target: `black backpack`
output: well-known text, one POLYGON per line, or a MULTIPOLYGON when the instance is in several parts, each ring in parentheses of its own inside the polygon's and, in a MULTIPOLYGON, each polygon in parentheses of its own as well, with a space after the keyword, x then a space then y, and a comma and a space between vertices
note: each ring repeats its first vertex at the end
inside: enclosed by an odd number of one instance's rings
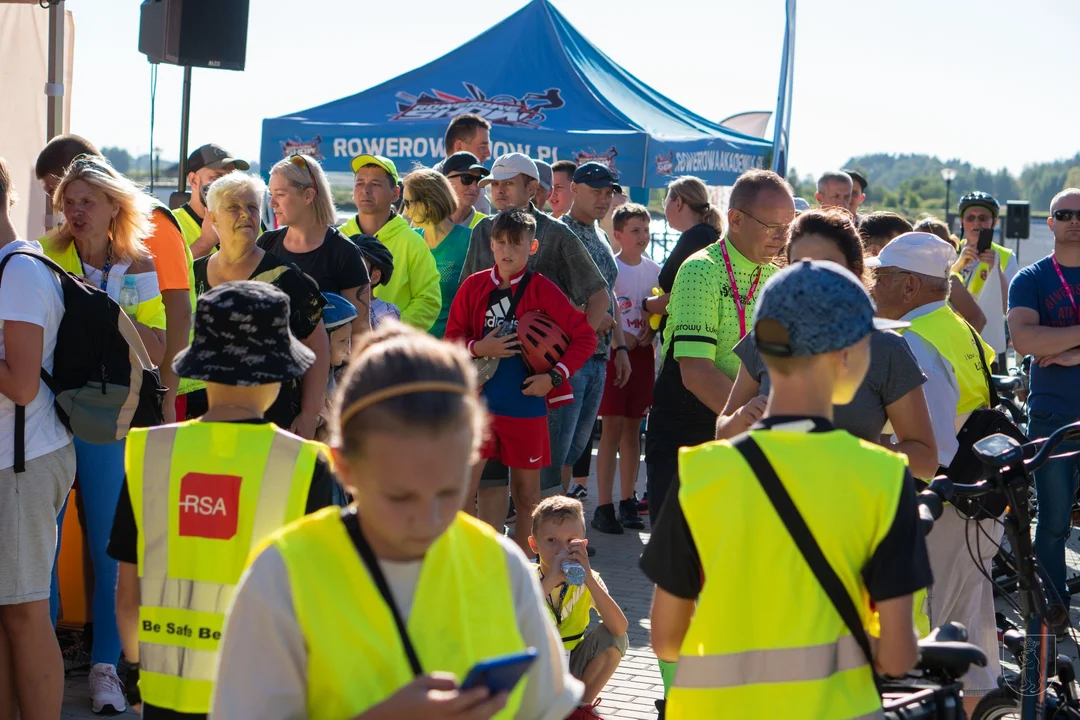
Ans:
MULTIPOLYGON (((0 262, 0 282, 10 258, 22 255, 42 263, 59 276, 65 310, 57 332, 52 374, 41 369, 41 377, 54 396, 54 404, 60 420, 76 437, 89 443, 104 444, 123 439, 132 427, 149 427, 163 423, 162 403, 166 391, 134 325, 118 304, 103 291, 76 275, 67 272, 52 260, 40 254, 26 251, 14 251, 0 262)), ((25 407, 16 405, 14 472, 24 472, 25 407)))

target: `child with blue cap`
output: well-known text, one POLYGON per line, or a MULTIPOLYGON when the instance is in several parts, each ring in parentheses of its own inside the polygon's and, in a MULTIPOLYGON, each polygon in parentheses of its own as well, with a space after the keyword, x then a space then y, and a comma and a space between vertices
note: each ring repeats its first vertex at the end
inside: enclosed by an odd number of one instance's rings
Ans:
POLYGON ((358 315, 354 305, 340 295, 324 291, 322 295, 326 303, 322 312, 323 322, 329 337, 330 351, 330 370, 327 383, 326 401, 320 415, 316 438, 323 442, 329 436, 330 405, 335 394, 338 382, 348 363, 352 345, 353 322, 358 315))

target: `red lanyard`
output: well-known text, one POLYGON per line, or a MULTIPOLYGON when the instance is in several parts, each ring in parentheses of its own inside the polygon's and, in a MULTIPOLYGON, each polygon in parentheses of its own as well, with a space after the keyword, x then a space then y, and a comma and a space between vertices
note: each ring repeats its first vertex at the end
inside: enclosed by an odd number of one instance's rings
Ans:
POLYGON ((1055 255, 1051 255, 1052 262, 1061 283, 1071 304, 1074 311, 1074 324, 1080 321, 1080 309, 1069 284, 1065 278, 1062 270, 1057 260, 1055 255))
MULTIPOLYGON (((731 289, 738 316, 740 328, 740 340, 746 335, 746 308, 739 292, 736 279, 726 246, 726 238, 720 240, 719 244, 728 275, 731 289)), ((745 300, 747 305, 752 301, 759 282, 762 268, 758 266, 745 300)))

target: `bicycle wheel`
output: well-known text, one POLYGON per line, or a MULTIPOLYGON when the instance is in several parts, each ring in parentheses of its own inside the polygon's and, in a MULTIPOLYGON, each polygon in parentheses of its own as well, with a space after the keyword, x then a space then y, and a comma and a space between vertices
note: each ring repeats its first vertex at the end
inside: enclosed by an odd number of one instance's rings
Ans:
POLYGON ((991 691, 981 699, 975 708, 969 720, 1020 720, 1020 713, 1019 700, 1011 690, 999 688, 991 691))

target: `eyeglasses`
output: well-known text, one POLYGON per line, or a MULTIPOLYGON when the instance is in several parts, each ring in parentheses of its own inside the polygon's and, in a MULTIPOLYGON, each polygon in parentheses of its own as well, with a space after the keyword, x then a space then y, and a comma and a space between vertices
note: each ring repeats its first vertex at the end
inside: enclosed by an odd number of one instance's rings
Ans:
POLYGON ((316 195, 318 195, 318 185, 312 170, 305 158, 301 155, 294 155, 289 158, 290 163, 303 168, 307 170, 314 190, 316 195))
POLYGON ((1075 218, 1080 222, 1080 210, 1063 210, 1054 211, 1053 216, 1056 222, 1070 222, 1075 218))
POLYGON ((790 223, 771 225, 764 223, 746 211, 738 208, 732 208, 753 220, 764 228, 768 234, 774 237, 780 237, 787 234, 790 228, 790 223))
POLYGON ((447 176, 452 179, 457 177, 463 185, 468 186, 478 182, 481 179, 475 175, 463 173, 464 174, 456 174, 447 176))

